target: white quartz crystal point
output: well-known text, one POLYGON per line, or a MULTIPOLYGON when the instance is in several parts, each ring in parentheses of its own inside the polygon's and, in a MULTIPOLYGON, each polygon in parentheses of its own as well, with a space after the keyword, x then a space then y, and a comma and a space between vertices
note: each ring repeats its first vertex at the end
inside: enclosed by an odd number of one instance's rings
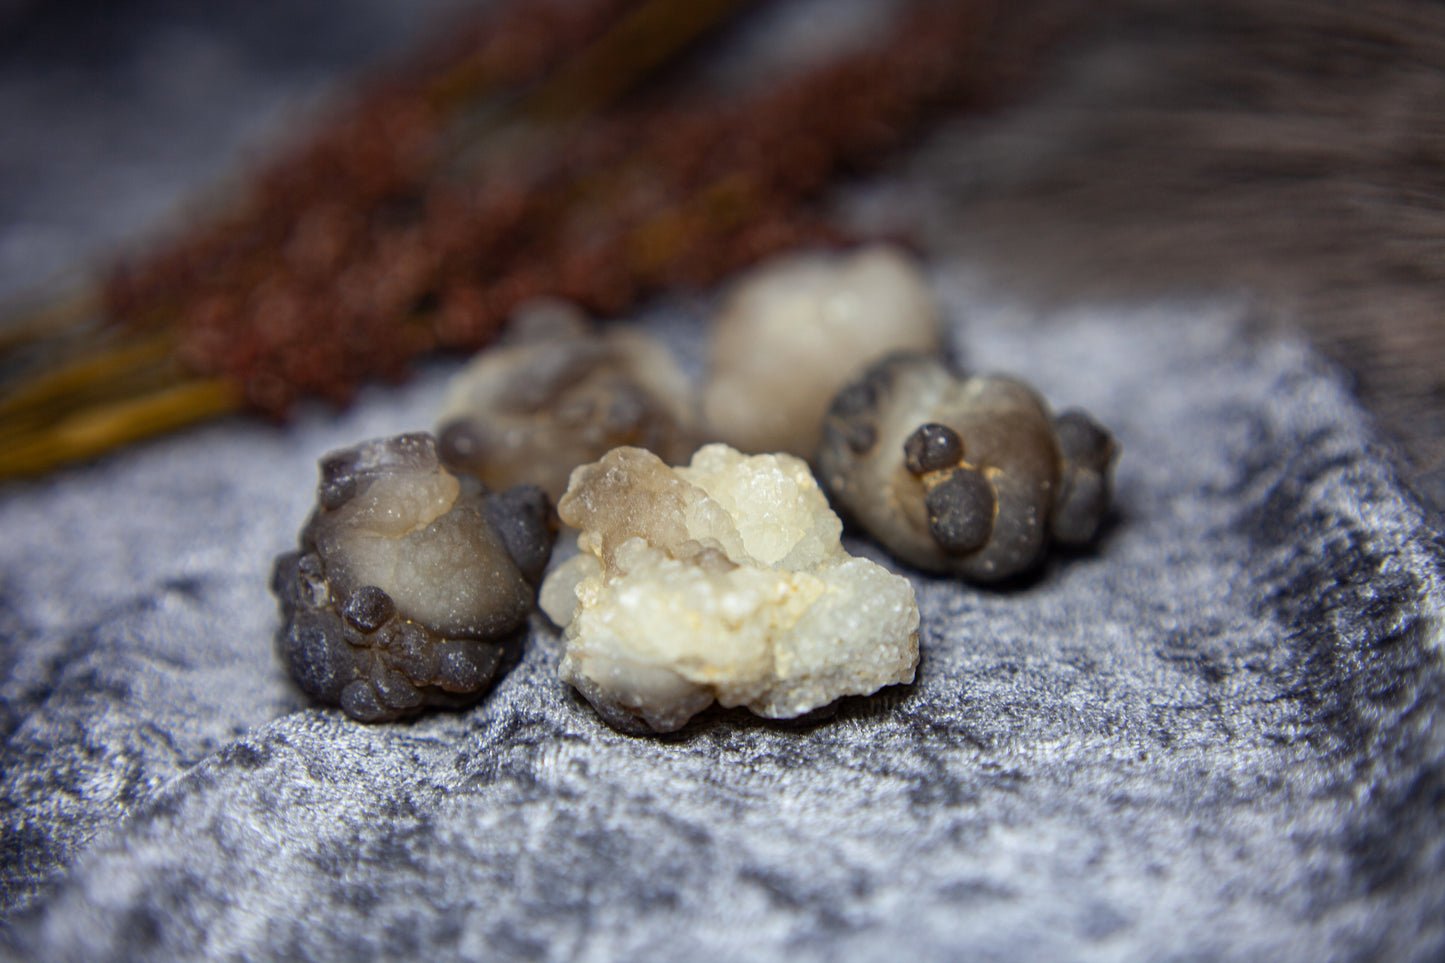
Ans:
POLYGON ((753 270, 731 291, 713 325, 708 377, 703 396, 703 417, 716 438, 747 452, 787 451, 810 459, 818 445, 823 417, 835 393, 871 361, 896 350, 934 351, 940 347, 940 309, 918 264, 894 246, 874 245, 846 254, 815 252, 780 257, 753 270))
POLYGON ((847 695, 868 695, 887 685, 912 682, 918 658, 918 610, 910 583, 869 560, 849 556, 840 543, 841 525, 802 459, 786 454, 747 456, 721 443, 700 448, 687 467, 671 468, 646 450, 623 447, 575 470, 558 508, 562 520, 580 529, 579 553, 547 577, 540 600, 545 613, 565 629, 566 651, 559 670, 614 726, 635 731, 672 731, 715 700, 727 707, 744 706, 768 718, 795 718, 847 695))

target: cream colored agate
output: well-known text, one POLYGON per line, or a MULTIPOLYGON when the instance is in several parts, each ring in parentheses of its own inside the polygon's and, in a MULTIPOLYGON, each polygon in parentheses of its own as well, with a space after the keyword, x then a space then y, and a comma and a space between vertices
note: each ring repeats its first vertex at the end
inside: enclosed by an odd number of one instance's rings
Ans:
POLYGON ((746 456, 720 443, 699 449, 688 467, 670 468, 652 453, 637 448, 616 448, 597 462, 577 468, 557 509, 565 522, 581 529, 578 555, 555 570, 542 586, 541 607, 566 633, 566 652, 559 671, 612 723, 624 728, 676 729, 714 700, 772 718, 794 718, 848 695, 869 694, 887 685, 912 681, 918 657, 918 611, 910 583, 868 560, 849 556, 840 544, 841 525, 803 461, 787 454, 746 456))
POLYGON ((703 395, 703 416, 714 436, 746 452, 785 451, 812 459, 819 440, 823 416, 834 394, 868 363, 895 350, 935 351, 940 345, 938 306, 920 270, 902 251, 890 246, 876 245, 845 255, 817 252, 781 257, 749 273, 734 289, 714 322, 707 383, 703 395))
POLYGON ((360 469, 386 469, 342 505, 317 517, 314 537, 340 583, 351 587, 376 586, 392 599, 398 613, 443 636, 484 636, 498 622, 517 622, 530 607, 529 589, 501 539, 470 498, 463 506, 459 479, 436 462, 431 440, 405 435, 390 444, 402 453, 396 456, 382 441, 363 445, 360 469), (390 458, 378 468, 365 460, 375 448, 390 458))

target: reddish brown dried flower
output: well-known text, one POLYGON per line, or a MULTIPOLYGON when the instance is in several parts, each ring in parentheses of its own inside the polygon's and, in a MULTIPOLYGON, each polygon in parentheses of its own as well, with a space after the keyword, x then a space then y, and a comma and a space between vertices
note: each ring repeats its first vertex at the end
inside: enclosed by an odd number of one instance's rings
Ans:
POLYGON ((480 139, 466 133, 486 90, 523 86, 581 50, 629 5, 621 0, 561 4, 516 3, 488 30, 476 29, 452 47, 365 94, 350 113, 323 130, 296 155, 265 170, 231 216, 111 278, 106 292, 111 316, 135 328, 174 327, 180 360, 196 373, 224 375, 240 383, 250 404, 279 416, 303 394, 344 402, 365 379, 401 377, 411 357, 436 347, 473 350, 488 342, 514 306, 537 295, 561 295, 600 315, 617 314, 641 297, 672 285, 705 285, 767 254, 796 244, 839 239, 804 203, 832 178, 898 144, 926 112, 976 90, 986 73, 976 56, 994 3, 922 3, 877 45, 797 76, 740 103, 694 103, 615 109, 591 118, 534 129, 513 126, 480 139))

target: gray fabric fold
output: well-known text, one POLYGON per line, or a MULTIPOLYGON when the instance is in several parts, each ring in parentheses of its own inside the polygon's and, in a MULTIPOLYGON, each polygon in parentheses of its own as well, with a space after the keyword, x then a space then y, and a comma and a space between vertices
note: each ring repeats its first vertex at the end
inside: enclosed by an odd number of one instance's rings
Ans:
MULTIPOLYGON (((5 492, 0 511, 6 737, 0 793, 7 945, 15 955, 62 959, 434 958, 635 959, 1434 959, 1445 946, 1445 836, 1442 832, 1441 540, 1423 509, 1402 487, 1340 376, 1298 343, 1246 335, 1239 307, 1201 302, 1099 307, 1040 317, 987 294, 960 263, 936 269, 958 340, 973 367, 1020 372, 1060 406, 1085 405, 1122 443, 1116 516, 1096 551, 1055 559, 1028 583, 990 591, 911 574, 923 613, 919 681, 843 705, 834 719, 795 727, 713 710, 670 739, 629 738, 609 730, 555 675, 560 638, 537 616, 524 660, 477 709, 370 728, 301 702, 271 652, 277 617, 265 580, 272 555, 290 545, 311 500, 317 455, 365 436, 427 426, 449 367, 431 367, 409 388, 372 390, 344 417, 311 411, 285 432, 236 419, 5 492)), ((696 365, 702 330, 691 306, 658 309, 648 322, 696 365)))

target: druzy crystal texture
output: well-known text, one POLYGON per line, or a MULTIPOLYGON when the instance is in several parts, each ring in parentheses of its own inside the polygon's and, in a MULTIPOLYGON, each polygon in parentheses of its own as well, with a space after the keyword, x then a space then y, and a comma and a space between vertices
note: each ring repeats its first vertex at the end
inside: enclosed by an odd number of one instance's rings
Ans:
POLYGON ((715 700, 725 707, 744 706, 766 718, 795 718, 848 695, 870 694, 884 686, 912 681, 918 658, 918 611, 910 583, 866 559, 850 557, 840 544, 841 525, 803 460, 787 454, 746 456, 720 443, 701 448, 687 467, 671 468, 645 450, 623 447, 576 471, 558 510, 563 520, 580 529, 579 553, 548 576, 540 597, 543 609, 565 632, 566 650, 559 671, 614 727, 635 732, 675 730, 715 700))
POLYGON ((556 299, 538 299, 517 312, 506 342, 480 354, 452 380, 439 417, 438 433, 443 461, 500 489, 519 483, 538 484, 554 501, 565 491, 570 471, 623 444, 646 448, 671 461, 685 460, 697 446, 695 404, 689 382, 666 347, 637 330, 617 325, 594 331, 576 306, 556 299))
POLYGON ((1114 437, 1085 412, 1074 408, 1055 417, 1039 394, 1019 379, 1003 376, 964 377, 938 356, 902 352, 875 363, 837 395, 828 412, 816 461, 821 481, 836 504, 902 561, 925 570, 981 582, 997 581, 1027 571, 1040 561, 1050 540, 1079 547, 1093 541, 1110 505, 1112 467, 1118 452, 1114 437))
POLYGON ((429 706, 459 707, 479 699, 520 639, 518 631, 534 606, 536 586, 549 558, 555 529, 547 496, 534 486, 519 486, 491 495, 475 479, 454 475, 441 465, 432 435, 417 433, 366 442, 327 454, 321 461, 317 505, 300 535, 299 550, 278 557, 271 584, 280 601, 283 624, 277 639, 280 655, 301 690, 364 721, 391 720, 429 706))
POLYGON ((780 257, 753 270, 736 284, 713 323, 708 377, 703 392, 703 415, 714 437, 742 450, 757 453, 784 451, 809 459, 817 447, 821 421, 831 399, 850 378, 872 361, 895 350, 933 351, 940 345, 939 308, 918 265, 896 248, 878 245, 843 254, 812 252, 780 257))

